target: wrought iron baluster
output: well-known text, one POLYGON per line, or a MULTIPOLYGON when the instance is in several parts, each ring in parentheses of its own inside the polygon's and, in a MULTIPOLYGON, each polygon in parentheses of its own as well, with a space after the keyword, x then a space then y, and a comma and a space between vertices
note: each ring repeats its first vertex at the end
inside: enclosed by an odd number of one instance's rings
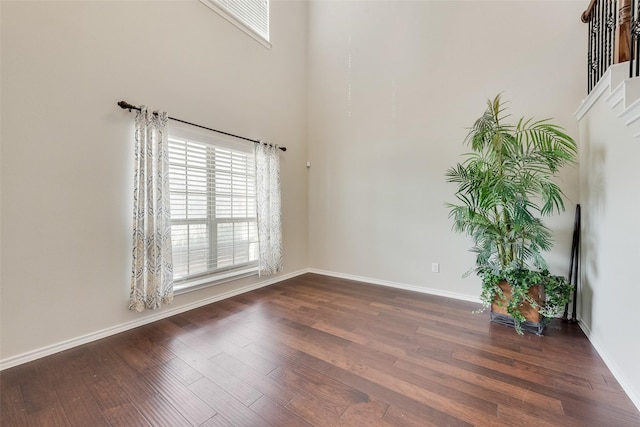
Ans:
POLYGON ((604 0, 603 3, 603 58, 602 62, 601 75, 606 71, 609 63, 609 25, 609 7, 611 0, 604 0))
POLYGON ((603 22, 603 10, 604 0, 602 0, 598 3, 597 10, 597 46, 598 56, 597 61, 596 84, 602 75, 602 66, 604 54, 603 53, 603 41, 604 37, 603 30, 604 25, 603 22))
POLYGON ((599 3, 598 8, 598 55, 599 53, 597 79, 599 80, 603 73, 604 53, 604 4, 607 2, 604 0, 599 3))
POLYGON ((598 71, 598 63, 600 59, 598 50, 599 44, 599 23, 598 8, 596 7, 593 12, 592 19, 592 32, 591 36, 592 46, 592 55, 590 67, 591 67, 592 79, 592 89, 597 82, 599 78, 598 71))
POLYGON ((629 70, 629 77, 634 77, 638 75, 637 66, 638 68, 638 35, 640 34, 640 30, 638 20, 639 15, 638 10, 639 5, 637 0, 632 0, 631 7, 631 25, 629 39, 630 47, 629 70))
POLYGON ((632 21, 632 28, 631 33, 632 37, 633 45, 631 49, 631 55, 630 62, 635 62, 635 74, 633 74, 629 77, 636 77, 640 75, 640 63, 639 59, 640 55, 640 45, 639 41, 640 33, 640 24, 639 20, 640 14, 640 3, 636 0, 634 2, 632 21))
POLYGON ((631 24, 629 41, 630 45, 629 72, 629 77, 633 77, 636 75, 635 70, 636 65, 638 57, 636 52, 637 48, 638 40, 637 33, 638 35, 638 21, 637 4, 637 0, 632 0, 631 9, 631 24))
POLYGON ((613 62, 613 47, 615 31, 616 22, 615 17, 616 3, 609 0, 607 1, 606 22, 606 58, 605 71, 613 62))
POLYGON ((620 41, 616 39, 616 34, 619 23, 618 10, 618 4, 617 0, 613 0, 612 19, 612 24, 611 35, 612 39, 611 54, 611 64, 615 63, 616 59, 616 53, 619 48, 617 45, 620 41))
POLYGON ((593 62, 593 19, 589 19, 589 32, 586 36, 590 39, 588 41, 587 58, 587 93, 591 92, 591 89, 593 89, 593 69, 590 67, 593 62))

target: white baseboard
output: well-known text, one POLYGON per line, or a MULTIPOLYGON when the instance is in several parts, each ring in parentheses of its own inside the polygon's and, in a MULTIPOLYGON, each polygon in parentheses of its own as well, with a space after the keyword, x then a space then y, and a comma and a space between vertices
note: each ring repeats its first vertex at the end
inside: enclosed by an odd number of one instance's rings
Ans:
POLYGON ((146 317, 142 319, 124 323, 68 340, 0 360, 0 371, 6 369, 54 354, 122 332, 200 307, 206 305, 273 284, 307 273, 309 269, 303 269, 298 271, 279 276, 265 280, 208 298, 174 308, 146 317))
POLYGON ((209 304, 289 279, 307 273, 313 273, 373 284, 445 297, 477 303, 481 303, 478 298, 463 294, 422 287, 395 282, 380 280, 373 278, 352 275, 316 269, 303 269, 295 272, 269 279, 208 298, 174 308, 137 320, 120 324, 51 345, 0 360, 0 371, 54 354, 122 332, 200 307, 209 304))
POLYGON ((577 316, 578 324, 589 340, 591 344, 602 359, 607 367, 630 399, 640 412, 640 391, 635 387, 631 381, 628 381, 619 368, 609 355, 604 346, 600 343, 598 339, 594 337, 590 329, 582 320, 579 315, 577 316))
POLYGON ((358 276, 317 269, 310 268, 308 272, 327 276, 362 282, 389 287, 417 292, 460 300, 476 303, 481 303, 480 298, 464 294, 436 289, 401 283, 388 281, 367 277, 358 276))

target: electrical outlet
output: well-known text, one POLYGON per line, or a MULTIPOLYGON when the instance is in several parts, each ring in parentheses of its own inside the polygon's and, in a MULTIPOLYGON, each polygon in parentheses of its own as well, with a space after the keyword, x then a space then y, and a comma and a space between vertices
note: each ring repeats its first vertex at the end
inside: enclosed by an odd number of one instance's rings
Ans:
POLYGON ((440 271, 440 267, 439 263, 434 262, 433 264, 432 262, 431 271, 434 273, 439 273, 440 271))

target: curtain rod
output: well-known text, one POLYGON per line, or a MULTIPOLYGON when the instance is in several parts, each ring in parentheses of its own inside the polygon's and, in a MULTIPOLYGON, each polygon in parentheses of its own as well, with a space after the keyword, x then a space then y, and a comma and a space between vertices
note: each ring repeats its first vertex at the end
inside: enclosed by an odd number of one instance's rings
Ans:
MULTIPOLYGON (((264 144, 270 146, 274 146, 272 145, 259 140, 256 140, 240 136, 230 133, 214 129, 193 123, 176 118, 172 117, 168 117, 168 119, 186 124, 207 130, 226 135, 245 140, 259 144, 264 144)), ((116 104, 123 109, 142 111, 140 107, 130 104, 125 101, 120 101, 116 104)), ((285 151, 288 149, 285 147, 278 147, 281 151, 285 151)))

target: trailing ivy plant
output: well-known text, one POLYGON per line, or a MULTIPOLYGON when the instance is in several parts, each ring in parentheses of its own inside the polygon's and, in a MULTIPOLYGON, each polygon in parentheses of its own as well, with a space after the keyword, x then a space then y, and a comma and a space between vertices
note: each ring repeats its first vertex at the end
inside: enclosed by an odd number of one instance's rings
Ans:
POLYGON ((506 305, 506 311, 514 318, 514 327, 519 334, 523 334, 521 325, 526 320, 520 309, 527 303, 538 309, 543 318, 543 322, 547 322, 563 310, 566 304, 569 303, 572 287, 565 277, 550 275, 548 270, 536 271, 525 269, 506 269, 495 274, 492 269, 481 273, 482 281, 482 292, 480 298, 484 308, 490 308, 493 302, 497 300, 498 305, 502 306, 502 302, 506 297, 499 286, 500 282, 507 281, 511 289, 511 295, 506 305), (542 306, 529 295, 530 288, 539 285, 543 286, 545 300, 542 306))
POLYGON ((552 233, 543 223, 540 218, 564 211, 563 192, 553 180, 562 167, 575 164, 577 148, 574 140, 560 128, 547 120, 519 119, 515 125, 506 123, 508 115, 499 95, 487 102, 487 108, 481 117, 476 120, 465 141, 472 151, 464 155, 465 160, 446 171, 447 182, 457 184, 457 204, 447 204, 455 231, 469 235, 475 243, 471 250, 476 254, 476 272, 482 279, 483 286, 481 298, 486 307, 497 297, 504 297, 497 283, 506 279, 514 290, 506 309, 514 319, 517 331, 521 334, 521 324, 525 319, 519 309, 525 300, 537 305, 528 295, 529 287, 534 284, 544 285, 546 300, 540 311, 547 318, 555 316, 569 299, 571 288, 565 278, 549 275, 542 253, 552 247, 552 233))

